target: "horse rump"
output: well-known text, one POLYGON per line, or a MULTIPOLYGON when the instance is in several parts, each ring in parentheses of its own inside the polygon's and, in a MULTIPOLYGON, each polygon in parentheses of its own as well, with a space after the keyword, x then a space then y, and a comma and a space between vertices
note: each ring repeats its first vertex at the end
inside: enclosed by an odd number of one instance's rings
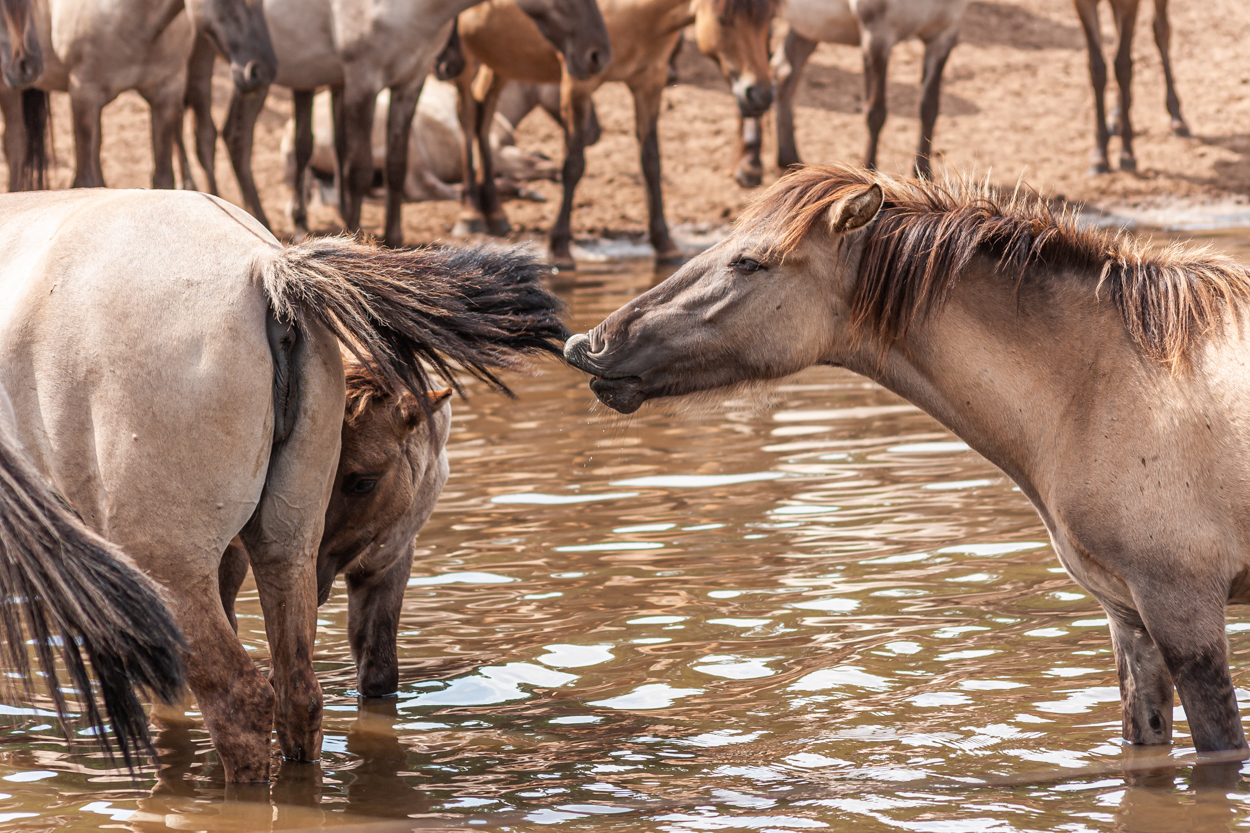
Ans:
POLYGON ((133 688, 142 686, 163 702, 173 702, 184 686, 181 652, 186 647, 181 632, 151 581, 123 560, 119 549, 85 528, 69 507, 50 490, 4 430, 0 429, 0 600, 0 627, 5 640, 0 659, 20 676, 25 695, 32 694, 32 670, 26 642, 29 638, 58 716, 64 720, 70 715, 57 675, 56 660, 58 655, 85 704, 85 718, 110 760, 114 760, 114 741, 126 768, 134 772, 139 752, 154 755, 147 732, 147 718, 133 688), (92 694, 88 663, 95 674, 114 740, 92 694))
POLYGON ((513 395, 495 371, 524 369, 527 355, 544 352, 559 356, 569 332, 558 317, 563 304, 542 285, 541 277, 547 270, 535 257, 518 251, 485 248, 447 248, 381 249, 355 243, 347 238, 325 238, 285 248, 261 265, 261 280, 277 319, 302 327, 311 319, 326 328, 393 391, 408 390, 427 408, 425 392, 437 387, 427 376, 426 364, 464 395, 456 376, 463 371, 500 392, 513 395))

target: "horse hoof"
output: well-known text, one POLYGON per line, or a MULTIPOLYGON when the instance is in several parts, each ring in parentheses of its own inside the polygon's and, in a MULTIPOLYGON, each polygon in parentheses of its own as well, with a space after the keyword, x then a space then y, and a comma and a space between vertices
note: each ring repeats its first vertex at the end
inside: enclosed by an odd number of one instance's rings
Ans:
POLYGON ((1120 171, 1133 173, 1137 171, 1137 164, 1135 158, 1132 156, 1121 156, 1119 167, 1120 171))
POLYGON ((485 221, 480 217, 475 216, 471 218, 461 218, 457 220, 452 229, 451 234, 455 237, 465 237, 482 234, 487 234, 488 230, 485 221))
POLYGON ((492 236, 503 237, 510 233, 511 229, 510 224, 506 216, 500 215, 488 218, 486 225, 487 233, 492 236))
POLYGON ((1184 121, 1180 119, 1174 119, 1171 124, 1171 128, 1175 136, 1185 138, 1192 138, 1192 133, 1184 121))
POLYGON ((1088 170, 1088 174, 1094 176, 1106 174, 1110 173, 1110 168, 1108 163, 1102 159, 1097 161, 1093 162, 1088 170))
POLYGON ((735 172, 734 177, 739 186, 745 189, 753 189, 759 187, 762 182, 762 171, 757 169, 740 169, 735 172))

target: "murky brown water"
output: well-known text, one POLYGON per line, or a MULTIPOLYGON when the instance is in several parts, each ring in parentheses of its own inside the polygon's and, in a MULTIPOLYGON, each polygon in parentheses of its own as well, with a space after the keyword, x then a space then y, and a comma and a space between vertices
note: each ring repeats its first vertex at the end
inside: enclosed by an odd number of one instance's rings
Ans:
MULTIPOLYGON (((14 829, 255 830, 316 828, 406 819, 402 826, 623 830, 1202 831, 1240 828, 1250 814, 1250 769, 1193 769, 1183 722, 1173 750, 1133 756, 1120 745, 1116 680, 1103 613, 1059 568, 1038 518, 1008 480, 924 414, 857 376, 826 369, 804 372, 766 408, 743 402, 703 416, 647 410, 626 420, 597 409, 580 373, 546 362, 542 377, 518 382, 518 403, 482 394, 455 406, 451 480, 421 542, 400 633, 404 681, 399 699, 360 707, 355 698, 341 593, 322 609, 317 661, 329 708, 322 766, 286 765, 271 786, 227 791, 203 731, 164 734, 167 771, 134 784, 84 747, 71 753, 44 715, 2 706, 11 727, 0 736, 0 826, 14 829)), ((585 274, 563 291, 581 330, 650 285, 650 273, 585 274)), ((266 651, 255 592, 241 599, 240 632, 263 665, 266 651)), ((1246 681, 1250 618, 1233 608, 1229 628, 1236 680, 1246 681)), ((1216 245, 1250 261, 1250 239, 1215 234, 1216 245)))

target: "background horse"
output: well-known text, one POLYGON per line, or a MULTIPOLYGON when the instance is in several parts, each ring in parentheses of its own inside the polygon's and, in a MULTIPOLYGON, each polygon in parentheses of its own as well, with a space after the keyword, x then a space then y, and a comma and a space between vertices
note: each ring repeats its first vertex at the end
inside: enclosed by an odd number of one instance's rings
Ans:
MULTIPOLYGON (((345 356, 347 395, 340 454, 317 561, 318 605, 327 602, 337 575, 347 575, 349 643, 357 666, 357 691, 364 697, 390 696, 398 690, 399 674, 397 646, 399 619, 413 561, 416 536, 431 514, 450 472, 445 448, 451 424, 450 389, 429 392, 424 402, 385 386, 366 367, 345 356)), ((238 539, 225 552, 219 573, 222 603, 231 622, 235 626, 234 604, 248 568, 248 555, 238 539)))
MULTIPOLYGON (((1098 16, 1098 0, 1073 0, 1087 41, 1090 72, 1094 96, 1096 143, 1092 157, 1090 174, 1109 173, 1108 144, 1110 135, 1117 132, 1121 138, 1120 171, 1136 171, 1136 161, 1132 147, 1133 132, 1130 118, 1132 70, 1132 41, 1140 0, 1109 0, 1119 37, 1114 65, 1119 95, 1118 105, 1113 112, 1109 128, 1105 111, 1106 63, 1102 53, 1101 31, 1098 16)), ((1179 99, 1175 90, 1169 53, 1170 27, 1167 15, 1167 0, 1155 0, 1154 38, 1161 58, 1166 89, 1166 106, 1170 116, 1172 130, 1177 136, 1186 137, 1191 134, 1181 115, 1179 99)))
POLYGON ((317 761, 321 742, 321 693, 312 667, 317 594, 316 557, 338 456, 345 395, 340 343, 357 352, 391 388, 423 397, 429 386, 422 361, 449 380, 461 369, 502 388, 495 369, 517 365, 523 352, 553 349, 564 331, 556 316, 558 304, 538 283, 542 269, 528 257, 475 250, 383 252, 334 239, 284 249, 251 216, 213 197, 190 193, 61 191, 10 196, 0 208, 0 383, 13 392, 18 434, 33 462, 93 530, 116 543, 168 590, 173 613, 189 639, 188 678, 230 782, 268 779, 268 740, 275 725, 284 757, 317 761), (237 534, 247 545, 261 598, 272 658, 271 683, 262 678, 229 626, 218 592, 221 553, 237 534))
POLYGON ((1250 491, 1244 473, 1250 465, 1250 377, 1245 364, 1250 318, 1250 271, 1201 249, 1154 250, 1112 232, 1080 229, 1073 216, 1053 217, 1043 201, 1032 196, 1001 203, 982 190, 892 180, 849 168, 809 168, 783 178, 747 211, 730 237, 566 345, 566 359, 597 378, 590 385, 602 402, 625 414, 648 400, 779 378, 815 364, 843 366, 867 376, 926 410, 1011 477, 1038 510, 1065 570, 1106 610, 1120 681, 1124 737, 1131 743, 1165 743, 1171 739, 1173 684, 1178 689, 1198 752, 1247 749, 1228 665, 1224 610, 1227 603, 1250 603, 1250 491))
POLYGON ((49 114, 47 96, 28 89, 44 71, 44 60, 30 0, 0 0, 0 15, 4 23, 0 27, 0 111, 5 121, 3 142, 9 169, 8 191, 46 187, 47 152, 46 147, 46 127, 49 114), (28 133, 36 138, 28 143, 25 138, 28 133))
POLYGON ((89 531, 25 459, 14 434, 15 417, 7 394, 0 390, 0 600, 0 626, 5 642, 0 657, 23 683, 28 697, 32 692, 32 672, 27 645, 29 638, 63 732, 70 716, 58 674, 57 657, 84 701, 86 722, 110 759, 114 755, 107 724, 95 703, 87 662, 95 672, 106 713, 125 765, 133 770, 137 753, 154 754, 148 741, 147 718, 133 686, 145 687, 164 703, 178 696, 184 684, 180 652, 185 646, 181 633, 152 583, 136 570, 115 546, 89 531))
MULTIPOLYGON (((296 131, 296 201, 302 203, 302 181, 313 147, 311 124, 313 95, 319 87, 330 87, 335 103, 340 215, 347 230, 359 229, 362 203, 372 183, 372 133, 376 98, 381 89, 391 90, 387 117, 386 214, 384 240, 389 247, 402 245, 402 204, 408 167, 409 137, 418 97, 438 51, 447 43, 455 16, 477 0, 386 0, 382 2, 311 0, 265 0, 265 12, 279 60, 277 83, 293 90, 296 131)), ((581 77, 600 71, 610 58, 601 16, 592 0, 524 0, 525 8, 553 43, 558 43, 571 69, 581 77)), ((234 94, 223 133, 246 206, 264 225, 268 224, 250 168, 254 125, 263 107, 267 88, 247 95, 234 94)), ((211 100, 211 61, 207 72, 199 71, 189 80, 188 101, 195 107, 206 108, 211 100)), ((306 232, 306 213, 299 204, 293 214, 297 233, 306 232)), ((207 144, 197 137, 197 148, 207 144)))
POLYGON ((571 220, 575 190, 585 168, 584 152, 589 136, 592 93, 606 81, 624 81, 633 97, 641 166, 646 190, 650 241, 659 261, 680 261, 682 256, 670 236, 663 208, 658 125, 663 88, 668 81, 670 58, 685 26, 695 23, 700 33, 700 44, 727 52, 720 64, 737 72, 733 87, 741 109, 759 114, 771 104, 770 77, 766 59, 772 8, 771 0, 723 0, 635 0, 601 4, 615 59, 605 72, 584 80, 571 73, 569 67, 521 14, 513 0, 490 0, 462 14, 458 25, 465 53, 490 69, 474 102, 461 84, 466 157, 464 202, 456 231, 504 234, 510 228, 495 191, 490 162, 488 130, 499 93, 510 80, 561 84, 566 150, 562 176, 563 196, 560 211, 550 233, 551 261, 562 268, 573 268, 571 220), (476 136, 482 173, 480 185, 475 182, 472 137, 476 136), (725 30, 718 38, 707 35, 715 26, 725 30))

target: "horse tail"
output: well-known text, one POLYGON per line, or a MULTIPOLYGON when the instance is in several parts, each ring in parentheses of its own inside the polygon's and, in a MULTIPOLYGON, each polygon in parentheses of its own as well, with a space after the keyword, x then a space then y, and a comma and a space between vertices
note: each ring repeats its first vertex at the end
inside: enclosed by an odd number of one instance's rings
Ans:
POLYGON ((50 94, 46 91, 31 87, 21 91, 22 118, 26 140, 25 154, 20 167, 19 190, 42 190, 47 188, 47 174, 49 163, 48 143, 51 132, 50 94))
POLYGON ((28 697, 32 692, 32 669, 26 639, 32 640, 35 656, 58 716, 64 721, 70 714, 57 676, 56 661, 58 654, 74 686, 82 695, 86 720, 111 761, 115 756, 107 725, 92 693, 88 662, 94 671, 115 742, 127 769, 134 771, 139 753, 154 754, 148 736, 146 714, 133 688, 140 685, 164 702, 172 702, 185 684, 181 653, 185 646, 183 636, 155 588, 142 573, 125 561, 119 549, 84 527, 73 511, 50 490, 6 432, 0 428, 0 634, 4 640, 0 660, 17 674, 28 697))
POLYGON ((507 395, 513 395, 495 371, 524 368, 526 355, 545 352, 561 356, 560 344, 570 335, 558 316, 563 306, 540 282, 545 269, 534 257, 516 250, 419 248, 400 250, 380 249, 357 244, 344 237, 310 241, 284 249, 260 265, 260 277, 276 318, 303 328, 310 319, 326 328, 391 390, 408 389, 425 405, 424 392, 435 387, 427 375, 426 364, 463 395, 457 377, 462 371, 507 395))

